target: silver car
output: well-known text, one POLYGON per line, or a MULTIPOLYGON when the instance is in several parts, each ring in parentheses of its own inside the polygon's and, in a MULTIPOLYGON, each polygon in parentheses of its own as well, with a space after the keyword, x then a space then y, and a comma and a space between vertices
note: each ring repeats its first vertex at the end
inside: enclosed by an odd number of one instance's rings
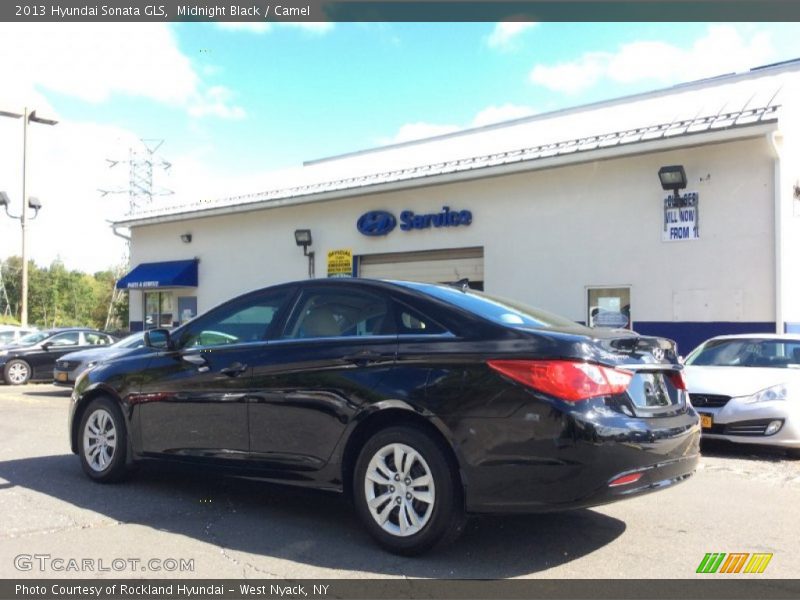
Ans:
POLYGON ((703 438, 720 439, 738 443, 766 445, 785 448, 790 456, 800 459, 800 335, 748 334, 715 337, 698 346, 686 359, 684 373, 692 404, 701 417, 702 433, 703 438))
POLYGON ((53 384, 73 387, 72 386, 80 373, 94 366, 99 362, 111 359, 126 353, 130 350, 144 346, 144 332, 139 332, 130 335, 115 343, 110 345, 66 354, 56 361, 53 373, 53 384))

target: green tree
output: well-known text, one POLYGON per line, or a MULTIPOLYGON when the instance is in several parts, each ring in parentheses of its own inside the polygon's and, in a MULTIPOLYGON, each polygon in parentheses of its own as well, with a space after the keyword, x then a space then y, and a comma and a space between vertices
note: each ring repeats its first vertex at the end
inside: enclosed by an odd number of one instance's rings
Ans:
MULTIPOLYGON (((48 267, 39 267, 33 261, 29 262, 29 285, 28 298, 29 322, 41 327, 72 326, 88 326, 98 328, 122 329, 127 327, 127 294, 113 294, 116 281, 115 271, 111 269, 90 274, 76 270, 68 271, 62 261, 57 259, 48 267)), ((21 307, 20 276, 22 262, 19 257, 10 257, 0 263, 7 302, 0 288, 0 315, 8 313, 9 318, 19 319, 21 307)))

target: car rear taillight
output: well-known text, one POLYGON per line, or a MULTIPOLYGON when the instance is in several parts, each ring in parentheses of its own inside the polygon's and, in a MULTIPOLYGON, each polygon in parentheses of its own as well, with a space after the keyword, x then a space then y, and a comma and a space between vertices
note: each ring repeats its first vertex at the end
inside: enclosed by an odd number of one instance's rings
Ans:
POLYGON ((492 360, 487 362, 491 368, 529 387, 564 400, 574 402, 600 396, 619 394, 625 392, 633 376, 629 371, 582 362, 563 360, 492 360))
POLYGON ((683 371, 673 371, 668 374, 668 378, 675 388, 686 391, 687 387, 683 375, 683 371))

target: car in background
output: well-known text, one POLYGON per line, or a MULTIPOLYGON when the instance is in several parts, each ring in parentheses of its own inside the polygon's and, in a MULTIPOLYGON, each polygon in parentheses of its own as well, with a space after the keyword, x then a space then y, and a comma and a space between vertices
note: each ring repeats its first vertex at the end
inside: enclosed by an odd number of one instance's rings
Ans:
POLYGON ((20 339, 17 343, 0 348, 0 371, 6 384, 13 385, 22 385, 32 381, 51 381, 55 362, 64 355, 77 350, 108 346, 116 342, 116 338, 104 332, 85 328, 59 328, 34 332, 20 339))
POLYGON ((800 458, 800 336, 787 334, 748 334, 721 336, 709 339, 690 353, 685 360, 685 375, 692 404, 701 417, 702 437, 712 439, 720 439, 742 444, 758 444, 784 448, 791 457, 800 458))
MULTIPOLYGON (((593 506, 663 489, 687 479, 695 470, 699 455, 700 420, 688 402, 673 341, 622 331, 592 329, 517 302, 454 286, 358 279, 305 280, 258 290, 231 300, 173 330, 155 329, 145 333, 150 353, 132 354, 99 364, 78 376, 72 396, 68 428, 71 447, 87 476, 98 483, 121 479, 133 463, 152 459, 187 462, 257 479, 339 491, 351 498, 366 529, 386 549, 401 554, 417 554, 461 532, 467 513, 538 512, 593 506)), ((664 507, 652 504, 654 519, 664 507)))
POLYGON ((32 327, 23 327, 11 325, 0 325, 0 347, 18 342, 23 337, 38 330, 32 327))
POLYGON ((72 387, 77 377, 82 371, 93 367, 101 361, 110 360, 126 354, 130 351, 144 346, 144 332, 139 332, 130 335, 110 345, 96 347, 67 354, 58 359, 53 370, 53 384, 72 387))

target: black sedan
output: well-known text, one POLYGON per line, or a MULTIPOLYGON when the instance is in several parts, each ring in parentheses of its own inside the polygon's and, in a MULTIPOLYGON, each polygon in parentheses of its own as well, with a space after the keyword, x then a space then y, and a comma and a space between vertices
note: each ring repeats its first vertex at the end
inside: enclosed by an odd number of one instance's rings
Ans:
POLYGON ((0 371, 6 384, 13 385, 22 385, 30 381, 51 381, 55 362, 62 356, 71 352, 113 344, 117 339, 104 332, 83 328, 58 328, 35 332, 23 337, 16 343, 0 347, 0 371))
POLYGON ((458 287, 402 282, 332 279, 285 284, 240 296, 172 331, 150 330, 145 341, 155 352, 120 358, 81 374, 75 385, 69 419, 70 443, 88 477, 103 483, 121 478, 134 461, 170 459, 223 468, 242 476, 342 492, 351 497, 366 528, 386 549, 403 554, 416 554, 459 533, 467 513, 548 511, 593 506, 663 488, 686 479, 696 469, 700 431, 698 416, 690 405, 672 341, 627 332, 590 329, 518 303, 458 287))

